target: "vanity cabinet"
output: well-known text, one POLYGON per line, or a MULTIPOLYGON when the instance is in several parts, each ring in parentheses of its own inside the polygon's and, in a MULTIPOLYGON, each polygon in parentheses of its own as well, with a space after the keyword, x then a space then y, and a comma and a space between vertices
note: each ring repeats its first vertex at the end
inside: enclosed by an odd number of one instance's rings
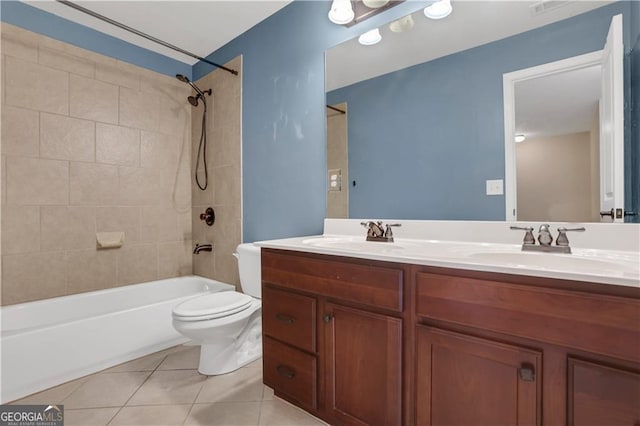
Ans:
POLYGON ((334 425, 416 425, 420 426, 469 425, 549 425, 640 426, 640 288, 386 262, 262 248, 264 363, 264 382, 280 396, 334 425))
POLYGON ((405 272, 402 266, 375 262, 342 259, 291 252, 262 249, 262 290, 264 349, 263 363, 265 384, 273 388, 276 395, 288 400, 332 424, 349 425, 403 425, 403 337, 405 324, 410 325, 404 319, 404 282, 405 272))

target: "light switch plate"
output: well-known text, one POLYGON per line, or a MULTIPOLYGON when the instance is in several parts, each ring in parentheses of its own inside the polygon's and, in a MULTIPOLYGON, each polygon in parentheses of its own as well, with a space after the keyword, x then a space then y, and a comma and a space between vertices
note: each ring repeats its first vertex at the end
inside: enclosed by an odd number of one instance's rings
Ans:
POLYGON ((503 195, 504 192, 503 187, 503 182, 502 178, 497 180, 486 180, 486 194, 489 195, 503 195))

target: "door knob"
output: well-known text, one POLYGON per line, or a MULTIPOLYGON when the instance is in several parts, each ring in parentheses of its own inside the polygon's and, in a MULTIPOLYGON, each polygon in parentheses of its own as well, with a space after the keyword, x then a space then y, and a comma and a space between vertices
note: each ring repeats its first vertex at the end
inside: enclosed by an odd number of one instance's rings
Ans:
POLYGON ((333 318, 333 314, 329 313, 329 314, 324 315, 323 319, 324 323, 329 323, 333 318))

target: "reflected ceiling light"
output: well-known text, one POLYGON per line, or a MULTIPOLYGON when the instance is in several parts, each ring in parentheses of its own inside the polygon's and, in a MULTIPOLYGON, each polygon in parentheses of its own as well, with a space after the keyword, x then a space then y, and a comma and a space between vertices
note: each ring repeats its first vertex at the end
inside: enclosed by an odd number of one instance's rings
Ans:
POLYGON ((434 19, 442 19, 448 16, 452 11, 451 0, 438 0, 425 8, 424 13, 427 18, 434 19))
POLYGON ((365 45, 372 45, 376 44, 381 41, 382 38, 378 28, 371 30, 361 35, 358 40, 360 44, 365 45))
POLYGON ((514 139, 516 143, 520 143, 524 141, 526 138, 527 137, 523 134, 516 134, 514 139))
POLYGON ((374 9, 376 9, 384 6, 388 4, 390 0, 363 0, 363 4, 369 8, 374 9))
POLYGON ((343 25, 349 23, 354 19, 355 15, 350 0, 333 0, 328 16, 329 20, 334 23, 339 25, 343 25))
POLYGON ((396 33, 405 32, 410 30, 414 27, 414 22, 411 15, 408 15, 404 17, 390 23, 389 27, 391 31, 396 33))

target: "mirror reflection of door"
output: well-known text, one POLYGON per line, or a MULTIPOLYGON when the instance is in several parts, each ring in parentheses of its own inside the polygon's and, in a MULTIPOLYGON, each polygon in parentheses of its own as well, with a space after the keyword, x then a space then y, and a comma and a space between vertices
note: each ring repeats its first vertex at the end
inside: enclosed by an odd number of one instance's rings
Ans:
POLYGON ((327 113, 326 121, 327 147, 327 205, 326 218, 349 218, 349 187, 347 133, 347 103, 333 105, 328 105, 326 109, 327 113))

